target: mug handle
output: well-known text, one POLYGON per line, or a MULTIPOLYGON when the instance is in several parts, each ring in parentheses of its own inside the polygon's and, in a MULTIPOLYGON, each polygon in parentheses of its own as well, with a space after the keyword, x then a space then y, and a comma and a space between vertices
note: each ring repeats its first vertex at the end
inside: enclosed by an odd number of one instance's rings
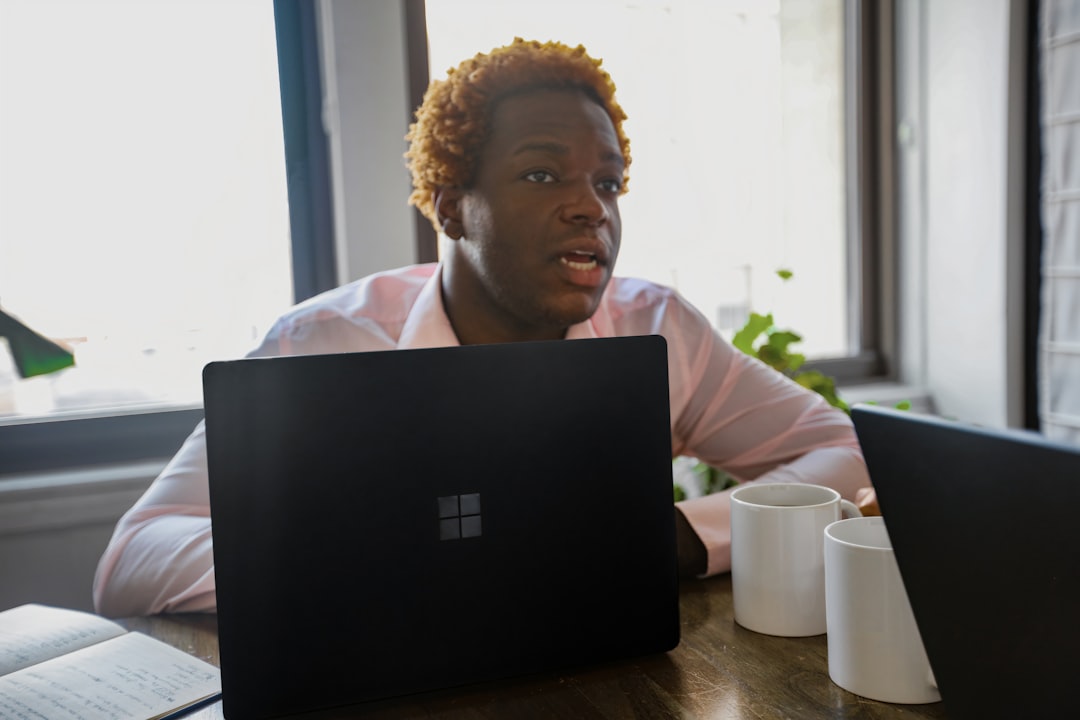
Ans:
POLYGON ((841 498, 840 502, 841 504, 841 514, 844 519, 859 517, 863 517, 861 510, 852 502, 846 499, 841 498))

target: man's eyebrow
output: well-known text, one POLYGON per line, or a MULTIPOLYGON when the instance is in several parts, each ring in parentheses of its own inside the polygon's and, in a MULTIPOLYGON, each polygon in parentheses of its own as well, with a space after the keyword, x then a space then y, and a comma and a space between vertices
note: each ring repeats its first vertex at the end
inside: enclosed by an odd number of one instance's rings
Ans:
POLYGON ((601 159, 606 162, 610 162, 619 166, 620 168, 625 167, 625 158, 621 152, 613 150, 612 150, 601 153, 601 159))

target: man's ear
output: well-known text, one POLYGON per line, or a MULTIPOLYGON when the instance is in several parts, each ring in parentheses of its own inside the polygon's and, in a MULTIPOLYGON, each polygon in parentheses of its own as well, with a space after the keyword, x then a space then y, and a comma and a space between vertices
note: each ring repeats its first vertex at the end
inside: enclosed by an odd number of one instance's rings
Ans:
POLYGON ((461 208, 464 193, 460 188, 445 187, 435 190, 434 205, 439 224, 446 236, 453 240, 460 240, 464 235, 464 229, 461 208))

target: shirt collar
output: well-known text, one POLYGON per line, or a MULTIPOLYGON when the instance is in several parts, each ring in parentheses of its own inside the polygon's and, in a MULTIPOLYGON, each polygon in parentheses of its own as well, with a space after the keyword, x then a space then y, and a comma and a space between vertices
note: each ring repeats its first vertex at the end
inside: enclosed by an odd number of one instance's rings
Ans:
POLYGON ((451 325, 443 304, 441 289, 442 264, 440 263, 422 288, 407 317, 398 342, 398 348, 405 349, 459 346, 460 343, 451 325))
MULTIPOLYGON (((398 342, 398 348, 407 349, 458 346, 460 342, 454 332, 444 307, 441 290, 442 263, 440 263, 420 292, 407 317, 398 342)), ((581 339, 614 336, 610 315, 605 310, 605 305, 602 301, 600 306, 590 319, 572 326, 567 330, 566 339, 581 339)))

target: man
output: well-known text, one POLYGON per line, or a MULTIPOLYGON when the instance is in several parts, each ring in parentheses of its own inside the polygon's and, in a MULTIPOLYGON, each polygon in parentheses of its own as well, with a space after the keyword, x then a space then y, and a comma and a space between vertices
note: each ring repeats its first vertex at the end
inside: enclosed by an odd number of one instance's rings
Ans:
MULTIPOLYGON (((870 484, 849 419, 817 396, 730 347, 676 292, 644 281, 611 278, 622 238, 618 200, 627 188, 630 153, 611 79, 582 48, 518 41, 463 62, 442 81, 433 81, 407 137, 414 190, 410 200, 450 239, 441 262, 376 274, 304 302, 281 317, 252 356, 326 353, 552 339, 662 334, 668 341, 673 450, 722 467, 743 481, 799 481, 830 485, 850 499, 870 484)), ((216 608, 204 434, 201 424, 141 499, 122 517, 98 568, 93 596, 98 610, 109 616, 216 608)), ((730 569, 729 498, 723 493, 677 504, 679 566, 684 575, 710 575, 730 569)))

